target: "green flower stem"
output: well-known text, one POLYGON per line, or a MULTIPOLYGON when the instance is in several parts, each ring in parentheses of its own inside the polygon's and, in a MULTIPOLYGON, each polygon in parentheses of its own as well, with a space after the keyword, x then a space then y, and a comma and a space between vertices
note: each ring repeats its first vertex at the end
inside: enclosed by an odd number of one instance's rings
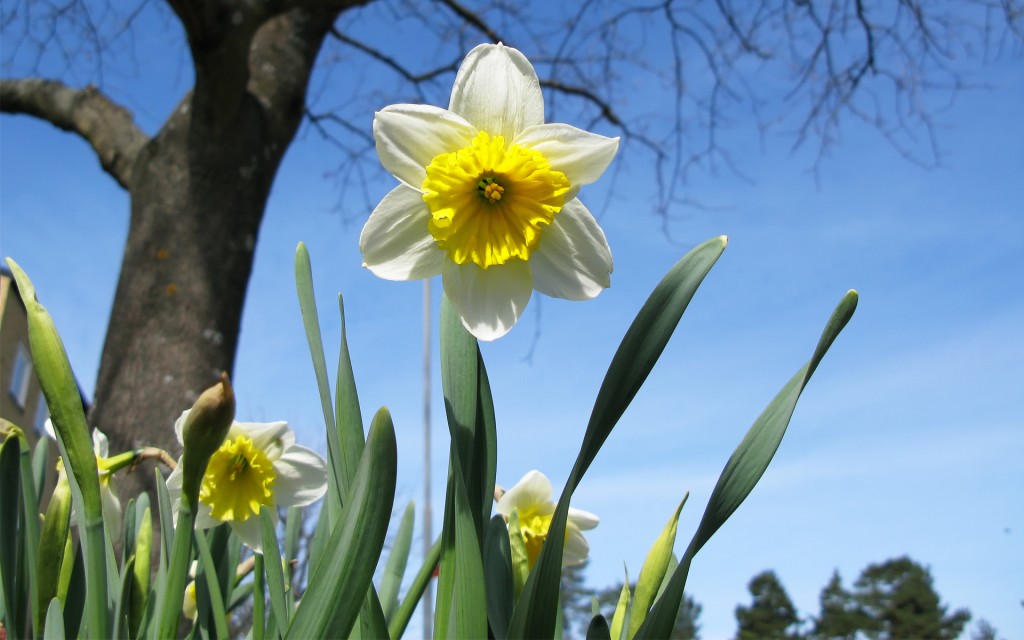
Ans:
POLYGON ((265 614, 265 600, 266 596, 265 589, 263 558, 262 554, 256 554, 254 557, 253 577, 254 581, 253 592, 252 640, 263 640, 264 636, 265 614))
POLYGON ((163 597, 158 610, 158 623, 156 627, 156 638, 176 638, 180 621, 185 587, 191 562, 195 515, 190 500, 183 494, 179 509, 167 579, 163 589, 163 597))

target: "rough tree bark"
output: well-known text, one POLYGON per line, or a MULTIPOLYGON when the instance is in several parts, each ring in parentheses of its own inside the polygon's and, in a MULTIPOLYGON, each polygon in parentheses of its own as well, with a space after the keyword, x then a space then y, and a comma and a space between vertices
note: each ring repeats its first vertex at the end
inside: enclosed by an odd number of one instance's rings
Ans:
MULTIPOLYGON (((160 446, 176 454, 178 447, 170 425, 222 371, 232 372, 241 316, 261 220, 276 171, 303 117, 308 80, 322 42, 340 12, 359 3, 260 3, 177 0, 170 3, 186 28, 195 68, 195 86, 151 139, 134 125, 131 115, 92 87, 76 90, 56 82, 31 79, 0 81, 0 103, 4 112, 29 114, 82 136, 94 147, 105 170, 130 192, 131 206, 129 232, 104 347, 90 422, 108 433, 113 451, 144 445, 160 446), (148 424, 158 415, 161 425, 148 424)), ((136 486, 121 489, 134 495, 136 486)))

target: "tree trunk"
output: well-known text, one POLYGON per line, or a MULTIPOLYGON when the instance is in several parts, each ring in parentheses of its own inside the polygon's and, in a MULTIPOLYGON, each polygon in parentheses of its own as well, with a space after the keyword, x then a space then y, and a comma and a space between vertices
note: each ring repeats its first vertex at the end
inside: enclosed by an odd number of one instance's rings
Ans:
MULTIPOLYGON (((212 45, 208 27, 201 42, 189 32, 197 74, 195 90, 183 100, 159 132, 141 150, 132 167, 130 227, 101 361, 90 422, 108 434, 113 452, 144 446, 160 446, 176 457, 181 453, 173 431, 174 422, 223 371, 232 372, 243 306, 266 201, 277 170, 301 120, 308 78, 319 48, 338 11, 329 12, 292 11, 256 25, 247 36, 245 24, 233 27, 212 45), (241 45, 246 43, 242 71, 231 58, 241 45)), ((136 495, 141 486, 152 487, 152 473, 145 468, 134 482, 122 483, 122 495, 136 495)))

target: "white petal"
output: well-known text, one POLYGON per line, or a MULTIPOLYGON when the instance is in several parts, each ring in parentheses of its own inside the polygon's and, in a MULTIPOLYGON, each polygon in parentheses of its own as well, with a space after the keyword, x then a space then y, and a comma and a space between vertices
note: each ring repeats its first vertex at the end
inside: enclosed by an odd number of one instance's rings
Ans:
POLYGON ((198 502, 195 520, 195 529, 208 529, 213 528, 222 524, 222 521, 213 516, 211 507, 201 502, 198 502))
POLYGON ((456 113, 435 106, 400 104, 387 107, 374 115, 373 130, 377 152, 383 166, 401 181, 413 189, 421 189, 426 176, 425 169, 438 154, 454 152, 469 145, 478 130, 456 113))
POLYGON ((108 482, 101 485, 101 504, 102 514, 108 531, 113 541, 121 538, 123 534, 122 527, 122 513, 120 501, 116 493, 108 482))
POLYGON ((566 540, 563 548, 562 565, 564 567, 579 565, 586 561, 589 553, 589 544, 586 540, 581 532, 570 526, 566 529, 566 540))
MULTIPOLYGON (((262 536, 261 519, 257 516, 253 516, 244 521, 232 521, 231 524, 232 531, 237 535, 241 542, 257 553, 262 554, 263 550, 262 543, 262 536)), ((276 509, 269 509, 273 515, 275 523, 277 522, 276 509)))
POLYGON ((183 426, 189 412, 189 410, 185 410, 178 418, 175 422, 174 427, 175 432, 177 440, 179 445, 183 445, 183 434, 182 432, 183 426))
POLYGON ((283 454, 273 465, 276 474, 274 486, 275 501, 281 506, 289 507, 293 506, 300 507, 308 505, 322 497, 327 491, 327 470, 325 460, 311 450, 295 444, 283 454))
POLYGON ((619 144, 619 138, 611 138, 596 134, 565 124, 552 123, 536 125, 520 133, 513 143, 541 152, 550 161, 553 168, 565 174, 573 186, 594 183, 607 168, 617 151, 619 144))
POLYGON ((44 423, 44 430, 47 436, 55 442, 57 442, 57 438, 51 418, 47 418, 44 423))
POLYGON ((575 198, 566 204, 555 217, 553 223, 544 231, 536 251, 531 255, 529 263, 535 289, 550 296, 571 300, 587 300, 595 297, 604 289, 610 286, 610 274, 613 269, 611 252, 604 234, 597 222, 583 204, 575 198))
POLYGON ((94 453, 99 457, 105 458, 109 456, 109 445, 108 438, 98 428, 93 430, 92 434, 92 438, 94 453))
POLYGON ((447 254, 438 248, 428 229, 430 213, 419 191, 400 185, 387 194, 377 206, 367 221, 360 236, 359 246, 363 256, 363 265, 379 277, 389 280, 409 280, 427 278, 441 273, 447 254))
POLYGON ((517 260, 483 269, 474 264, 460 265, 447 261, 443 273, 443 288, 459 314, 465 328, 478 339, 488 341, 496 339, 508 332, 520 317, 528 302, 532 292, 530 269, 526 261, 517 260))
POLYGON ((524 55, 517 50, 501 45, 484 44, 476 47, 466 57, 457 74, 452 93, 449 109, 465 118, 476 127, 493 135, 502 135, 509 144, 524 128, 544 122, 544 104, 539 81, 534 69, 524 55))
POLYGON ((593 513, 570 507, 568 514, 568 522, 580 530, 589 530, 595 528, 599 523, 599 518, 593 513))
POLYGON ((496 506, 496 512, 506 517, 511 516, 512 512, 517 509, 521 512, 532 509, 542 514, 553 513, 554 505, 551 499, 553 488, 549 479, 538 471, 534 470, 529 472, 514 486, 503 495, 496 506))
POLYGON ((253 446, 263 451, 267 454, 271 461, 277 460, 285 450, 294 445, 295 440, 294 433, 287 422, 281 421, 267 423, 234 422, 229 430, 227 438, 235 438, 240 435, 244 435, 253 441, 253 446))
POLYGON ((176 526, 178 508, 180 505, 182 485, 182 460, 180 457, 175 468, 166 479, 165 483, 171 503, 172 513, 174 524, 176 526))

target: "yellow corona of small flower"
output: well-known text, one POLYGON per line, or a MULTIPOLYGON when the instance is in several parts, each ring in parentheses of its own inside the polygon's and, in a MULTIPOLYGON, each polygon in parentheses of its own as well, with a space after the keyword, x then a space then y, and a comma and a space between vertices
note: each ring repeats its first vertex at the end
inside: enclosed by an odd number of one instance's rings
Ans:
MULTIPOLYGON (((286 422, 260 423, 233 422, 223 443, 210 459, 200 486, 196 527, 204 530, 227 521, 241 541, 255 551, 262 552, 259 509, 266 504, 276 516, 276 507, 305 507, 323 496, 327 488, 327 472, 325 460, 313 451, 295 443, 294 433, 286 422)), ((180 463, 167 479, 167 486, 176 515, 181 496, 182 476, 180 463)), ((175 425, 178 441, 182 442, 182 427, 188 412, 184 412, 175 425)))
MULTIPOLYGON (((551 499, 553 489, 550 480, 543 474, 535 470, 529 472, 513 487, 501 496, 495 510, 507 520, 514 511, 518 513, 519 525, 531 568, 535 565, 547 536, 551 521, 556 505, 551 499)), ((595 528, 599 522, 598 517, 591 513, 570 507, 566 529, 562 561, 563 567, 582 564, 587 558, 590 546, 581 532, 595 528)))
POLYGON ((487 44, 472 49, 458 71, 448 109, 412 104, 391 105, 376 114, 372 127, 381 164, 402 183, 385 196, 368 219, 359 240, 364 265, 381 278, 408 281, 442 275, 444 291, 457 310, 465 327, 480 340, 494 340, 509 331, 525 309, 534 289, 550 296, 573 300, 592 299, 611 284, 612 256, 603 232, 587 208, 576 197, 581 186, 598 180, 616 154, 619 141, 564 124, 544 123, 544 104, 537 73, 522 53, 506 46, 487 44))

